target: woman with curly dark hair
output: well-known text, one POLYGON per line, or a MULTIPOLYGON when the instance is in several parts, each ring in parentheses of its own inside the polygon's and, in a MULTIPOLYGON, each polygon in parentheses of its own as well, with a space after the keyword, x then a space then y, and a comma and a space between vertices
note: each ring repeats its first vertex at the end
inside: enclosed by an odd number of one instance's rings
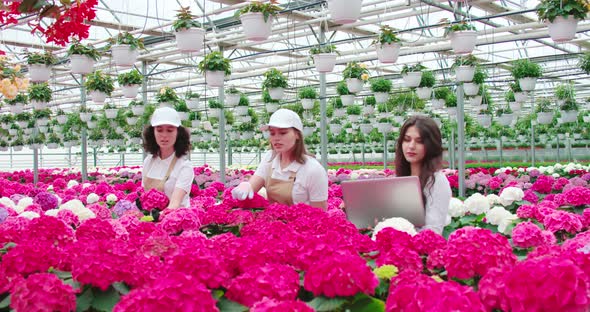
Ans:
POLYGON ((181 125, 181 121, 177 111, 169 107, 162 107, 155 110, 152 115, 150 125, 146 126, 143 133, 143 146, 145 151, 150 154, 144 159, 142 177, 142 185, 146 191, 154 188, 165 193, 170 200, 167 208, 190 207, 189 196, 194 178, 193 166, 187 156, 191 148, 189 131, 181 125))
POLYGON ((436 123, 431 118, 419 115, 409 118, 400 129, 400 135, 396 144, 395 159, 395 170, 397 176, 418 176, 421 184, 423 201, 425 205, 425 227, 441 234, 446 223, 448 209, 450 201, 452 195, 450 185, 444 173, 441 172, 443 151, 441 133, 436 123))

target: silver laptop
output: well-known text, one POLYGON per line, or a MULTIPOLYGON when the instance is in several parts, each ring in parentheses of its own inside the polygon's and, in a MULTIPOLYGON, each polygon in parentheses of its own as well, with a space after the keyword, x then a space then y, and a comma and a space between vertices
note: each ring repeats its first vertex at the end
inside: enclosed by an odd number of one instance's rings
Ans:
POLYGON ((421 191, 419 178, 415 176, 409 176, 407 177, 397 177, 376 179, 356 180, 343 181, 341 185, 347 218, 359 229, 372 228, 379 222, 385 219, 396 217, 404 218, 411 222, 415 227, 422 227, 425 223, 425 211, 421 191))

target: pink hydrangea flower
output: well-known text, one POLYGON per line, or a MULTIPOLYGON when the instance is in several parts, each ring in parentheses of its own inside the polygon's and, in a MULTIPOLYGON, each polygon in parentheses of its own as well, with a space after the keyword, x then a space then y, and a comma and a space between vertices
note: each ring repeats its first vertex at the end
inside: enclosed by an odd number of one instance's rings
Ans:
POLYGON ((62 209, 58 211, 57 218, 61 220, 68 225, 73 226, 71 227, 76 227, 80 225, 80 221, 77 215, 70 210, 66 209, 62 209))
POLYGON ((545 243, 545 239, 542 234, 542 230, 535 224, 529 221, 518 223, 514 228, 512 234, 512 238, 514 245, 520 248, 525 248, 535 247, 545 243))
POLYGON ((293 312, 313 312, 314 310, 305 303, 301 301, 291 300, 286 301, 282 301, 266 298, 254 304, 250 310, 252 312, 282 312, 286 311, 293 312))
POLYGON ((161 220, 158 226, 165 231, 170 234, 178 234, 183 231, 192 230, 198 230, 201 226, 198 214, 196 210, 188 208, 179 208, 177 209, 165 209, 161 217, 161 220))
POLYGON ((504 281, 506 273, 503 269, 494 268, 489 270, 485 276, 480 280, 478 286, 479 290, 478 293, 482 302, 486 306, 487 311, 491 311, 495 309, 505 309, 508 305, 504 293, 504 281))
POLYGON ((169 204, 169 200, 166 194, 155 189, 152 189, 142 195, 140 199, 141 203, 142 209, 149 211, 155 209, 162 210, 166 208, 169 204))
POLYGON ((11 295, 11 301, 10 306, 17 311, 54 311, 67 312, 76 310, 76 296, 72 286, 63 283, 56 275, 48 273, 37 273, 29 276, 15 283, 11 295))
POLYGON ((564 231, 570 233, 576 233, 582 230, 583 226, 580 219, 577 215, 564 211, 560 210, 556 210, 553 212, 545 216, 543 223, 546 229, 552 232, 564 231))
POLYGON ((517 213, 518 218, 524 219, 528 219, 535 218, 536 214, 536 207, 533 205, 521 205, 521 206, 517 208, 516 215, 517 213))
POLYGON ((550 176, 542 175, 540 175, 533 184, 531 189, 534 191, 545 194, 547 194, 551 193, 554 181, 554 178, 550 176))
POLYGON ((34 198, 34 203, 39 205, 42 209, 44 211, 57 208, 58 203, 58 199, 52 194, 47 192, 39 192, 34 198))
POLYGON ((586 187, 577 186, 579 187, 574 187, 569 190, 564 192, 563 195, 566 199, 566 203, 570 205, 577 206, 581 206, 590 204, 590 189, 586 187))
POLYGON ((530 189, 526 189, 528 190, 524 191, 524 195, 523 200, 527 201, 534 204, 535 202, 536 204, 539 200, 538 196, 531 190, 530 189))
POLYGON ((424 255, 428 255, 435 250, 440 249, 446 247, 447 241, 439 234, 429 229, 420 231, 417 235, 412 237, 412 244, 414 248, 419 254, 424 255))

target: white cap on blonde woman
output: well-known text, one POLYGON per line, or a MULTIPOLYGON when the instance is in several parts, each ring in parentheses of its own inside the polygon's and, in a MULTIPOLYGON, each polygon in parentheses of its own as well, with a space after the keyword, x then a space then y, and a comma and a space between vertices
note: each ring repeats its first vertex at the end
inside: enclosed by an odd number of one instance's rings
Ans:
POLYGON ((181 120, 179 115, 177 111, 172 108, 168 107, 161 107, 156 109, 152 115, 151 120, 151 126, 155 127, 162 125, 171 125, 177 127, 181 126, 181 120))
POLYGON ((291 110, 287 109, 279 109, 273 113, 270 118, 269 123, 261 128, 262 131, 266 131, 269 127, 284 128, 294 128, 302 132, 303 130, 303 125, 301 120, 298 114, 291 110))

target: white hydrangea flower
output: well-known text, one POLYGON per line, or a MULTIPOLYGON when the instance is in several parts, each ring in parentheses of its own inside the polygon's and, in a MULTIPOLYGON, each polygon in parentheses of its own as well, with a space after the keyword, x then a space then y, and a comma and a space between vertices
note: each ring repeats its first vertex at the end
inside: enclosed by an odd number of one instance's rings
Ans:
POLYGON ((0 200, 0 204, 1 204, 7 207, 13 208, 15 207, 15 203, 8 197, 1 197, 0 200))
POLYGON ((33 198, 29 197, 23 197, 25 198, 20 199, 16 206, 15 205, 14 209, 19 214, 23 212, 25 208, 32 204, 33 204, 33 198))
POLYGON ((355 180, 358 179, 359 175, 360 174, 356 171, 355 171, 353 172, 352 172, 350 176, 351 180, 355 180))
POLYGON ((500 202, 503 206, 507 206, 512 204, 515 201, 520 201, 524 197, 524 193, 523 190, 517 187, 508 187, 504 189, 500 195, 500 202))
POLYGON ((467 211, 473 214, 478 215, 484 213, 485 213, 490 210, 490 205, 486 197, 479 193, 475 193, 472 195, 464 201, 467 211))
POLYGON ((540 170, 539 168, 535 167, 534 167, 530 166, 532 167, 527 167, 526 170, 526 172, 530 172, 529 173, 536 169, 536 170, 540 170))
POLYGON ((557 163, 553 166, 554 169, 559 170, 563 168, 565 166, 561 165, 563 164, 557 163))
POLYGON ((73 211, 74 209, 85 208, 84 204, 79 200, 77 199, 73 199, 61 205, 60 205, 59 209, 66 209, 71 210, 73 211))
POLYGON ((525 172, 524 168, 519 168, 518 167, 517 172, 521 173, 524 173, 525 172))
POLYGON ((32 211, 26 211, 19 214, 19 217, 23 217, 29 219, 39 218, 41 216, 37 213, 32 211))
POLYGON ((100 198, 97 194, 93 193, 91 193, 87 196, 86 200, 87 204, 92 204, 98 202, 100 198))
POLYGON ((406 219, 397 217, 393 217, 395 218, 390 218, 382 221, 377 224, 374 229, 372 239, 376 240, 377 233, 385 228, 390 227, 395 229, 399 231, 405 232, 413 236, 417 234, 416 230, 413 224, 406 219))
POLYGON ((75 180, 70 180, 67 184, 67 188, 71 188, 78 185, 80 184, 75 180))
POLYGON ((494 194, 490 194, 486 196, 486 197, 491 207, 492 206, 493 206, 500 203, 500 197, 498 195, 494 194))
POLYGON ((460 199, 452 197, 449 204, 448 214, 452 217, 460 217, 464 216, 467 211, 467 210, 464 204, 460 199))
POLYGON ((108 194, 106 198, 107 202, 111 204, 116 202, 118 198, 117 197, 115 194, 108 194))
POLYGON ((82 188, 86 188, 92 186, 92 184, 87 182, 82 184, 82 188))
POLYGON ((48 216, 58 217, 57 216, 57 215, 59 211, 59 209, 51 209, 46 211, 45 210, 45 215, 48 216))
POLYGON ((561 177, 559 176, 561 175, 557 173, 553 173, 552 176, 552 177, 557 178, 561 177))
POLYGON ((512 226, 509 230, 508 227, 508 226, 512 224, 514 221, 518 219, 518 217, 516 215, 512 214, 509 215, 511 216, 506 216, 498 225, 498 231, 503 234, 506 235, 511 235, 512 233, 512 226))
POLYGON ((78 217, 81 222, 88 219, 97 217, 96 216, 95 213, 89 209, 83 206, 81 207, 76 206, 71 209, 70 210, 78 217))
POLYGON ((512 214, 502 206, 495 206, 486 213, 486 221, 490 224, 494 225, 498 225, 505 219, 511 216, 512 214))

